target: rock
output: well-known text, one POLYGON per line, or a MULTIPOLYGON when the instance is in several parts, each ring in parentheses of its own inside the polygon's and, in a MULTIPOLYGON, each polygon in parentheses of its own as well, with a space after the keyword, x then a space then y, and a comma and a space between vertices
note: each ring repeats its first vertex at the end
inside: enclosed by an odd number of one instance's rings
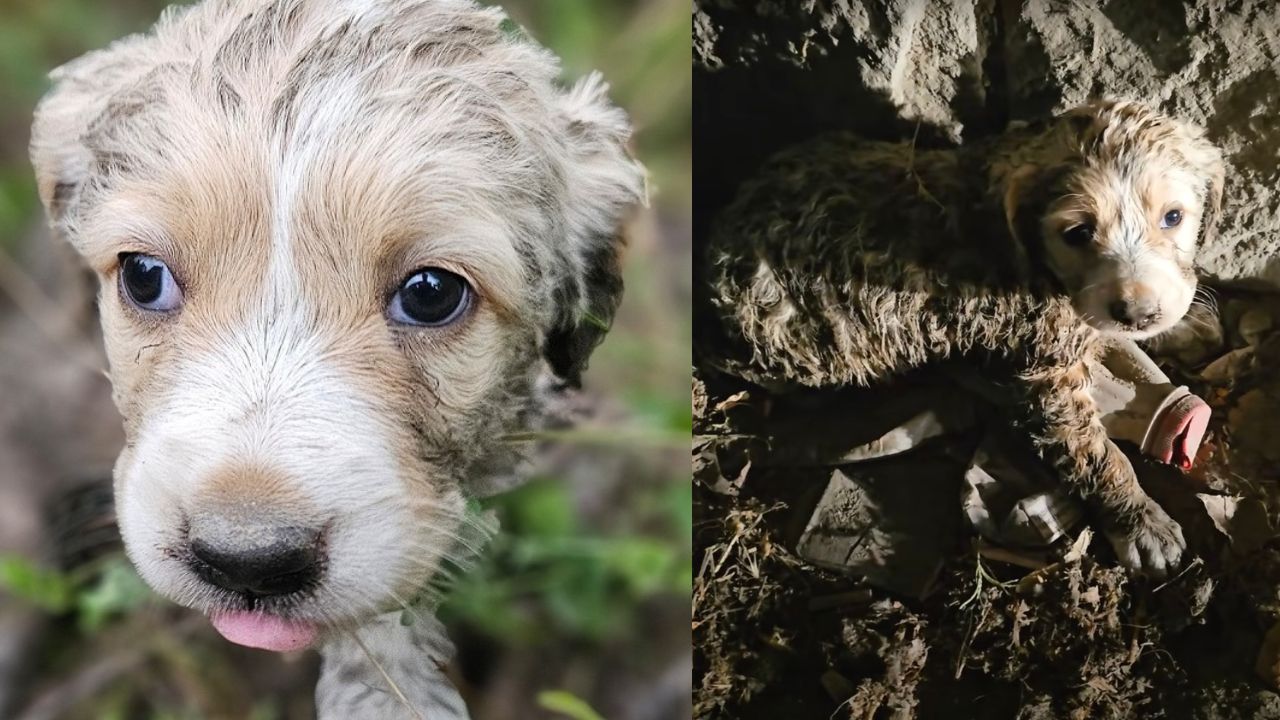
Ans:
POLYGON ((775 151, 821 132, 846 129, 884 140, 915 140, 923 146, 952 145, 964 137, 1003 126, 991 118, 984 67, 990 53, 997 53, 994 0, 939 3, 910 0, 819 2, 815 0, 698 0, 693 10, 694 107, 694 141, 700 155, 695 167, 695 237, 702 232, 717 209, 730 200, 738 183, 775 151))
POLYGON ((1158 358, 1174 360, 1183 367, 1197 367, 1221 351, 1225 343, 1223 330, 1215 310, 1208 305, 1197 303, 1192 305, 1181 321, 1169 330, 1146 342, 1145 347, 1151 355, 1158 358))
POLYGON ((1277 623, 1267 632, 1255 663, 1255 671, 1260 679, 1269 687, 1273 689, 1280 689, 1280 623, 1277 623))
POLYGON ((919 456, 835 469, 798 542, 797 555, 808 562, 832 570, 861 575, 871 584, 909 597, 924 598, 932 588, 946 556, 954 544, 959 528, 954 505, 958 469, 954 464, 919 456))
POLYGON ((1238 326, 1238 331, 1243 340, 1250 346, 1257 346, 1265 334, 1273 328, 1273 320, 1271 314, 1263 308, 1251 308, 1241 316, 1238 326))
POLYGON ((1200 372, 1201 379, 1215 385, 1231 385, 1239 377, 1249 370, 1253 364, 1254 350, 1251 346, 1231 351, 1213 361, 1200 372))
POLYGON ((965 103, 982 94, 981 67, 989 42, 990 2, 925 3, 918 0, 891 0, 887 2, 817 3, 810 0, 763 0, 753 3, 704 1, 694 5, 694 62, 701 68, 712 71, 780 63, 811 71, 830 58, 835 58, 847 75, 844 79, 889 100, 901 119, 941 127, 952 139, 959 140, 965 103))

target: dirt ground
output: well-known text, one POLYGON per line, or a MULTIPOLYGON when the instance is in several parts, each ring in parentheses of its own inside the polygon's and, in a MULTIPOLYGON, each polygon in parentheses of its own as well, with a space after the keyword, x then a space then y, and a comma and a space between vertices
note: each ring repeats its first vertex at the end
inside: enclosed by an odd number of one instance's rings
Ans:
MULTIPOLYGON (((918 484, 921 499, 940 489, 949 523, 938 575, 921 599, 892 594, 858 577, 810 567, 795 555, 796 539, 832 468, 806 461, 812 447, 860 443, 839 420, 877 406, 875 394, 777 398, 732 378, 697 372, 694 381, 694 568, 695 718, 1197 718, 1280 718, 1279 629, 1267 634, 1280 618, 1280 542, 1272 537, 1280 507, 1280 446, 1271 439, 1280 398, 1280 381, 1272 370, 1280 360, 1280 296, 1218 287, 1214 314, 1201 307, 1177 345, 1156 354, 1168 373, 1206 399, 1214 410, 1210 429, 1193 469, 1186 473, 1130 455, 1144 485, 1183 526, 1192 556, 1167 583, 1130 578, 1118 567, 1106 541, 1079 525, 1045 557, 982 544, 961 519, 959 454, 975 440, 959 435, 909 451, 938 458, 933 471, 900 481, 918 484)), ((987 423, 1000 423, 999 408, 979 407, 987 423)))

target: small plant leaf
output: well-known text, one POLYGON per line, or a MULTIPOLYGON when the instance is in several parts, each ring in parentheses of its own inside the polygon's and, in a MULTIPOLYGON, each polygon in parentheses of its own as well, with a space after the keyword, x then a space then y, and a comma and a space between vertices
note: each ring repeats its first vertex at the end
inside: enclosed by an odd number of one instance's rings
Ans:
POLYGON ((70 579, 58 571, 41 568, 25 558, 13 556, 0 557, 0 588, 6 589, 15 596, 51 613, 61 613, 71 609, 74 597, 74 587, 70 579))
POLYGON ((96 632, 113 616, 124 614, 141 606, 151 598, 151 592, 126 558, 121 556, 113 558, 103 566, 100 573, 92 583, 81 590, 76 597, 79 624, 82 630, 89 633, 96 632))
POLYGON ((573 720, 605 720, 602 716, 598 713, 585 701, 569 692, 561 690, 542 691, 537 697, 537 701, 540 707, 564 716, 573 720))
POLYGON ((588 311, 583 311, 583 319, 587 324, 603 331, 607 331, 611 328, 608 322, 588 311))

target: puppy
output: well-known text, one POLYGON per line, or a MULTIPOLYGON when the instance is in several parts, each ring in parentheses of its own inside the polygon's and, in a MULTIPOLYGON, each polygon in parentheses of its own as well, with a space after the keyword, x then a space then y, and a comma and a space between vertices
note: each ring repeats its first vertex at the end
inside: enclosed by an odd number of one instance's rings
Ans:
POLYGON ((644 194, 644 171, 626 150, 630 126, 595 75, 566 90, 557 85, 558 61, 504 24, 504 15, 466 0, 213 0, 166 13, 150 33, 127 38, 54 71, 55 86, 37 110, 31 148, 39 189, 55 230, 74 245, 101 278, 100 306, 114 390, 128 438, 115 470, 118 516, 128 554, 152 588, 201 612, 231 641, 280 651, 321 644, 325 666, 317 697, 321 717, 466 717, 466 708, 440 673, 449 645, 429 618, 402 628, 398 611, 423 590, 467 530, 466 499, 507 483, 522 452, 503 436, 539 425, 547 397, 576 382, 620 301, 619 227, 644 194))
POLYGON ((1046 128, 1026 128, 959 151, 922 151, 835 134, 783 153, 744 186, 711 233, 707 266, 709 296, 723 336, 709 346, 711 363, 761 384, 821 387, 871 384, 928 363, 956 360, 979 364, 990 376, 1011 381, 1013 415, 1065 483, 1088 503, 1126 567, 1161 576, 1178 563, 1185 544, 1179 526, 1142 491, 1125 456, 1109 441, 1088 391, 1087 362, 1105 337, 1149 338, 1171 327, 1187 312, 1197 285, 1192 263, 1198 243, 1213 233, 1221 202, 1224 164, 1201 130, 1134 103, 1102 101, 1069 111, 1046 128))

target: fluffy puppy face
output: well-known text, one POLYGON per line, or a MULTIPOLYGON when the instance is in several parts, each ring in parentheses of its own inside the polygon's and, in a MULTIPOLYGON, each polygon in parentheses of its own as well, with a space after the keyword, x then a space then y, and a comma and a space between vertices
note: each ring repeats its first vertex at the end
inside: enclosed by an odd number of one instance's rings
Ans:
POLYGON ((529 42, 501 30, 502 15, 461 0, 358 2, 281 1, 203 4, 162 19, 155 30, 81 59, 55 73, 57 85, 38 111, 32 150, 41 190, 57 229, 74 244, 102 279, 100 305, 117 403, 125 419, 128 442, 116 467, 117 507, 128 552, 148 582, 164 595, 208 612, 229 639, 282 650, 333 625, 354 622, 407 601, 427 582, 460 534, 466 489, 510 468, 516 453, 501 437, 537 419, 536 385, 575 382, 619 299, 617 230, 629 208, 643 198, 643 172, 623 148, 630 129, 595 77, 566 92, 555 86, 556 60, 529 42))
POLYGON ((1006 208, 1013 230, 1040 243, 1035 250, 1071 297, 1075 309, 1085 322, 1105 333, 1143 339, 1163 332, 1179 321, 1189 308, 1197 285, 1193 265, 1197 245, 1214 229, 1221 201, 1223 167, 1220 155, 1199 130, 1137 104, 1124 102, 1099 102, 1067 112, 1050 134, 1040 162, 1027 163, 1014 172, 1006 196, 1006 208))

